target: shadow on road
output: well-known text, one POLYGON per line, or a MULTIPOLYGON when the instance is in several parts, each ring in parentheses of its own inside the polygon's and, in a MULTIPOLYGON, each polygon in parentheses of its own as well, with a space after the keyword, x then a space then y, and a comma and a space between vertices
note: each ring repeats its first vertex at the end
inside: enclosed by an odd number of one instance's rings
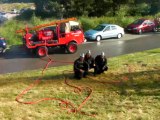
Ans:
MULTIPOLYGON (((14 45, 12 46, 8 49, 4 52, 6 53, 1 54, 0 57, 1 58, 7 59, 22 58, 40 58, 36 55, 36 51, 34 52, 32 52, 26 48, 24 47, 26 46, 20 45, 14 45)), ((57 47, 58 48, 53 48, 49 50, 49 55, 58 54, 66 54, 65 51, 57 47)))

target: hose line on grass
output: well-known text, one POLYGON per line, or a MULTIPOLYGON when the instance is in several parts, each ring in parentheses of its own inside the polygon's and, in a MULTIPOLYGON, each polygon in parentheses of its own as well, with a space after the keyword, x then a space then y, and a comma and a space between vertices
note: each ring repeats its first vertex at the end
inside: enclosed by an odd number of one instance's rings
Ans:
MULTIPOLYGON (((89 87, 81 87, 69 84, 69 82, 67 80, 67 75, 64 73, 67 71, 63 71, 63 74, 65 78, 65 84, 69 86, 74 88, 74 92, 78 94, 79 95, 84 91, 87 89, 88 94, 77 108, 75 106, 72 102, 65 100, 64 100, 60 98, 42 98, 38 100, 34 101, 28 101, 26 102, 21 100, 21 98, 31 90, 31 89, 39 84, 45 74, 46 69, 48 68, 51 63, 59 62, 60 63, 66 63, 73 64, 73 62, 56 61, 52 60, 48 54, 47 55, 46 57, 49 59, 45 60, 47 59, 42 59, 42 60, 47 62, 43 69, 42 70, 40 77, 31 84, 18 95, 17 95, 15 100, 20 103, 25 104, 35 104, 39 103, 43 101, 47 101, 52 100, 59 101, 59 105, 62 110, 66 110, 69 113, 81 113, 79 114, 95 117, 95 115, 93 114, 89 114, 85 112, 81 111, 81 109, 86 103, 90 98, 92 93, 92 89, 89 87)), ((66 72, 70 72, 72 71, 68 71, 66 72)))

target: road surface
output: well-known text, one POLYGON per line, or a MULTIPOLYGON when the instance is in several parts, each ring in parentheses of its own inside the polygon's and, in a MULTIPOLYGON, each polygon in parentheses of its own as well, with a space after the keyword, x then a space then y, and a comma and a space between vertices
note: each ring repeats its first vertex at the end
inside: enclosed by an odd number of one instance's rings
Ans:
MULTIPOLYGON (((95 57, 96 55, 101 53, 101 51, 104 51, 106 55, 107 58, 112 57, 130 53, 147 50, 156 48, 160 48, 160 33, 146 33, 148 34, 138 35, 133 35, 127 34, 121 39, 111 39, 103 40, 100 42, 88 42, 81 45, 79 45, 78 50, 75 54, 65 54, 60 51, 61 50, 55 49, 55 52, 51 54, 49 54, 52 59, 58 61, 58 60, 68 62, 72 62, 76 59, 78 58, 81 53, 85 53, 88 51, 86 50, 91 50, 93 56, 95 57)), ((22 46, 13 46, 8 50, 7 50, 5 54, 0 56, 0 74, 10 73, 15 72, 27 70, 31 70, 36 69, 43 68, 46 63, 39 58, 36 58, 36 57, 32 55, 27 53, 22 46)), ((49 66, 56 66, 65 65, 67 64, 61 63, 53 63, 49 66)))

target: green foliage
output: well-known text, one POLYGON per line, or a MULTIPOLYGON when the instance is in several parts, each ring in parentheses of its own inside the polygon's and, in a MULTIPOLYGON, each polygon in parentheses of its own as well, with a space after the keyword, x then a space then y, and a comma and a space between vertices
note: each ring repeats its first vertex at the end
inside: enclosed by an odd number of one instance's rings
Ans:
POLYGON ((87 29, 92 28, 96 26, 95 22, 96 20, 94 22, 94 18, 81 17, 80 19, 82 26, 83 30, 89 30, 87 29))
POLYGON ((128 13, 130 9, 130 7, 126 5, 121 5, 118 11, 116 11, 116 16, 122 17, 127 16, 128 16, 128 13))
POLYGON ((29 21, 32 17, 34 14, 35 16, 34 11, 35 10, 26 10, 25 12, 21 13, 21 15, 16 17, 17 20, 24 21, 29 21))
POLYGON ((14 19, 16 20, 10 20, 6 22, 5 23, 5 24, 0 27, 0 31, 1 35, 7 39, 7 43, 10 45, 13 45, 22 44, 21 38, 22 40, 22 34, 18 34, 17 35, 16 30, 24 29, 26 25, 30 27, 37 25, 38 25, 49 22, 48 20, 42 20, 42 19, 38 17, 37 18, 34 14, 29 21, 21 21, 14 19))
POLYGON ((16 33, 16 29, 17 30, 21 28, 24 28, 24 26, 23 22, 19 22, 16 20, 10 20, 12 21, 8 21, 1 27, 0 28, 0 32, 3 36, 4 37, 7 39, 7 43, 11 45, 20 44, 21 44, 21 39, 22 39, 21 35, 17 35, 16 33))
POLYGON ((83 28, 85 31, 89 29, 93 28, 99 24, 106 23, 115 24, 119 25, 123 27, 125 27, 132 22, 138 18, 139 18, 138 16, 134 17, 124 17, 119 16, 115 17, 97 17, 99 18, 95 17, 90 17, 92 18, 88 17, 81 17, 80 20, 82 24, 83 28))
POLYGON ((132 7, 128 10, 128 14, 135 16, 138 15, 140 16, 143 15, 141 16, 145 15, 149 15, 151 6, 149 4, 145 3, 139 3, 141 4, 137 4, 132 7))
POLYGON ((26 3, 28 4, 24 3, 11 3, 13 4, 9 3, 4 3, 6 4, 0 4, 0 11, 9 12, 11 12, 12 9, 16 9, 19 10, 23 8, 30 8, 34 6, 34 4, 32 3, 26 3))
POLYGON ((31 18, 30 23, 33 25, 38 25, 42 24, 42 20, 38 17, 34 16, 36 15, 34 13, 33 16, 31 18))
POLYGON ((160 2, 160 0, 155 0, 151 2, 147 0, 143 0, 139 1, 135 0, 122 0, 124 1, 116 0, 100 0, 102 1, 96 0, 87 0, 87 3, 86 0, 43 0, 35 0, 34 2, 36 6, 36 13, 38 13, 43 16, 44 15, 43 13, 50 15, 50 16, 53 15, 56 17, 70 17, 77 16, 75 17, 83 16, 96 17, 100 17, 105 15, 114 16, 118 15, 119 16, 127 16, 134 15, 134 16, 155 14, 156 13, 160 11, 160 6, 159 8, 160 2))
POLYGON ((160 19, 160 12, 156 14, 155 13, 155 17, 159 17, 160 19))

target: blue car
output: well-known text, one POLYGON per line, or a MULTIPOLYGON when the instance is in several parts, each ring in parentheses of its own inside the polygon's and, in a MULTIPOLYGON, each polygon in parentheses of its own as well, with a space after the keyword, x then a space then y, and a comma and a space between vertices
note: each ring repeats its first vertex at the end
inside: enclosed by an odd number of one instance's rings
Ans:
POLYGON ((121 27, 117 25, 113 24, 101 24, 96 27, 92 29, 85 32, 85 34, 84 34, 86 39, 89 40, 99 41, 106 38, 111 38, 115 37, 119 39, 120 38, 124 35, 124 28, 121 27))
POLYGON ((0 54, 3 53, 7 46, 6 41, 3 37, 0 37, 0 54))

